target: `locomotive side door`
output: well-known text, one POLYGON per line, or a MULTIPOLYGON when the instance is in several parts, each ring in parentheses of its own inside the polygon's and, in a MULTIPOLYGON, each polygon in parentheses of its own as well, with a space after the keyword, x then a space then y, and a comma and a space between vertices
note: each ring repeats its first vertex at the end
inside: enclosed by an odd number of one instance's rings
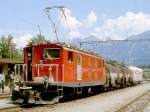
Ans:
POLYGON ((30 46, 27 50, 27 63, 28 67, 27 74, 27 81, 31 81, 32 79, 32 60, 33 54, 32 56, 33 50, 32 46, 31 48, 30 46))
POLYGON ((77 80, 82 80, 82 56, 79 54, 77 54, 77 80))

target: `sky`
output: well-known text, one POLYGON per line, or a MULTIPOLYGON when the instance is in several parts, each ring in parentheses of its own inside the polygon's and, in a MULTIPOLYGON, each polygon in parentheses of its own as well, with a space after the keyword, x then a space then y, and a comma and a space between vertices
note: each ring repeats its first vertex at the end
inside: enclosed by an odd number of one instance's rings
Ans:
MULTIPOLYGON (((64 41, 70 39, 79 38, 83 39, 91 35, 95 36, 101 40, 114 39, 118 39, 120 40, 125 39, 132 35, 134 35, 150 30, 150 10, 149 3, 150 5, 150 0, 0 0, 0 35, 6 35, 11 34, 15 37, 14 40, 18 47, 24 47, 28 40, 33 37, 37 35, 39 32, 38 24, 40 26, 40 30, 42 34, 46 36, 47 39, 52 40, 57 40, 53 32, 53 27, 46 14, 43 10, 47 7, 56 6, 65 6, 65 12, 67 23, 67 25, 65 21, 64 17, 62 17, 60 24, 58 28, 58 34, 59 40, 64 41)), ((50 11, 50 15, 54 22, 58 24, 60 14, 59 10, 55 9, 50 11)))

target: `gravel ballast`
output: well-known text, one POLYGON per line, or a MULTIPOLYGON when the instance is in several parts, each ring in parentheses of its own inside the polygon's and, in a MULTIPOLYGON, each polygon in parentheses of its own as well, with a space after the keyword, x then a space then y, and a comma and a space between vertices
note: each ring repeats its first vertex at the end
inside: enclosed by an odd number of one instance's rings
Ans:
MULTIPOLYGON (((146 84, 136 85, 138 86, 129 87, 124 89, 116 90, 104 93, 102 93, 98 95, 86 98, 80 99, 73 101, 66 102, 64 103, 60 103, 53 106, 47 107, 40 107, 32 108, 24 110, 21 111, 26 112, 26 111, 31 112, 42 112, 40 111, 49 112, 115 112, 119 110, 122 107, 126 105, 137 98, 138 97, 147 92, 150 90, 150 83, 144 83, 146 84)), ((146 109, 145 107, 145 112, 147 112, 146 109)))

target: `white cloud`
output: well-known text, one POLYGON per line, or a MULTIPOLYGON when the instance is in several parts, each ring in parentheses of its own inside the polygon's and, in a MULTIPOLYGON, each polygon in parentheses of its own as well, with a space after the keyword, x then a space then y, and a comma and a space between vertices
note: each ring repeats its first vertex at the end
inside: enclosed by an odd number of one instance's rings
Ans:
POLYGON ((16 43, 16 47, 18 48, 22 48, 26 46, 29 41, 33 36, 30 34, 26 34, 17 38, 15 38, 14 37, 13 42, 16 43))
POLYGON ((82 36, 81 35, 79 31, 79 29, 82 25, 82 22, 81 22, 77 19, 71 15, 71 11, 68 9, 66 8, 64 9, 67 22, 67 24, 66 23, 65 18, 63 18, 63 23, 66 28, 69 27, 70 32, 69 30, 69 36, 71 36, 71 38, 82 36), (67 25, 68 24, 68 27, 67 25))
POLYGON ((91 11, 88 15, 86 21, 85 19, 84 25, 88 28, 92 26, 93 24, 97 22, 97 17, 95 13, 93 12, 95 11, 91 11))
MULTIPOLYGON (((106 15, 104 20, 100 22, 104 22, 100 24, 102 25, 96 25, 98 19, 94 11, 91 11, 84 20, 80 21, 76 18, 71 15, 71 11, 67 9, 65 9, 65 13, 67 20, 68 25, 70 30, 69 33, 69 35, 65 36, 71 38, 69 39, 80 37, 81 39, 81 36, 84 37, 84 35, 89 35, 97 36, 99 39, 104 40, 111 39, 115 39, 120 40, 128 38, 129 36, 139 34, 146 31, 150 30, 150 15, 146 14, 142 12, 135 13, 133 12, 128 12, 124 15, 114 18, 106 18, 106 15), (90 33, 88 32, 91 31, 90 33), (94 27, 96 28, 93 28, 94 27), (84 31, 84 34, 83 33, 84 31)), ((63 20, 63 27, 64 25, 66 29, 67 27, 64 17, 63 20)))
POLYGON ((102 26, 96 27, 93 32, 90 33, 92 34, 99 37, 100 39, 104 39, 104 40, 109 38, 114 39, 123 39, 127 38, 127 37, 132 35, 141 33, 145 31, 150 30, 150 15, 145 14, 142 12, 135 13, 131 12, 127 12, 125 16, 121 16, 117 18, 113 19, 106 19, 104 23, 103 22, 102 26))
POLYGON ((93 12, 95 11, 92 11, 88 14, 86 19, 81 21, 77 19, 78 18, 72 16, 71 13, 72 12, 68 9, 66 8, 64 9, 67 21, 67 24, 66 23, 65 18, 63 18, 63 26, 65 26, 65 28, 69 27, 69 35, 68 35, 71 39, 74 38, 81 37, 82 35, 80 31, 82 27, 82 29, 83 29, 92 27, 94 23, 98 22, 97 21, 97 17, 95 13, 93 12), (67 25, 68 24, 68 27, 67 25))
POLYGON ((69 35, 74 38, 76 37, 76 38, 81 36, 80 32, 75 30, 74 31, 70 31, 69 35))

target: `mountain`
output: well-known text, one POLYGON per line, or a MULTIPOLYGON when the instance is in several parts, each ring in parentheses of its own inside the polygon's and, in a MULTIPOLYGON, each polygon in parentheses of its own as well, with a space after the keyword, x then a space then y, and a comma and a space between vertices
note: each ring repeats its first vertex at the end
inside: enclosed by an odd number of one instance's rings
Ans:
POLYGON ((80 41, 81 42, 94 41, 99 41, 99 42, 95 42, 82 43, 82 45, 81 47, 85 49, 89 49, 104 57, 107 60, 117 60, 123 62, 127 64, 145 65, 150 65, 150 31, 149 31, 136 35, 134 35, 128 38, 129 41, 116 41, 100 42, 100 41, 98 38, 93 36, 90 36, 83 39, 80 39, 72 40, 71 43, 79 46, 80 41))
POLYGON ((131 40, 135 40, 133 39, 137 40, 146 39, 150 39, 150 31, 147 31, 140 34, 136 35, 134 35, 131 36, 127 39, 131 40))

